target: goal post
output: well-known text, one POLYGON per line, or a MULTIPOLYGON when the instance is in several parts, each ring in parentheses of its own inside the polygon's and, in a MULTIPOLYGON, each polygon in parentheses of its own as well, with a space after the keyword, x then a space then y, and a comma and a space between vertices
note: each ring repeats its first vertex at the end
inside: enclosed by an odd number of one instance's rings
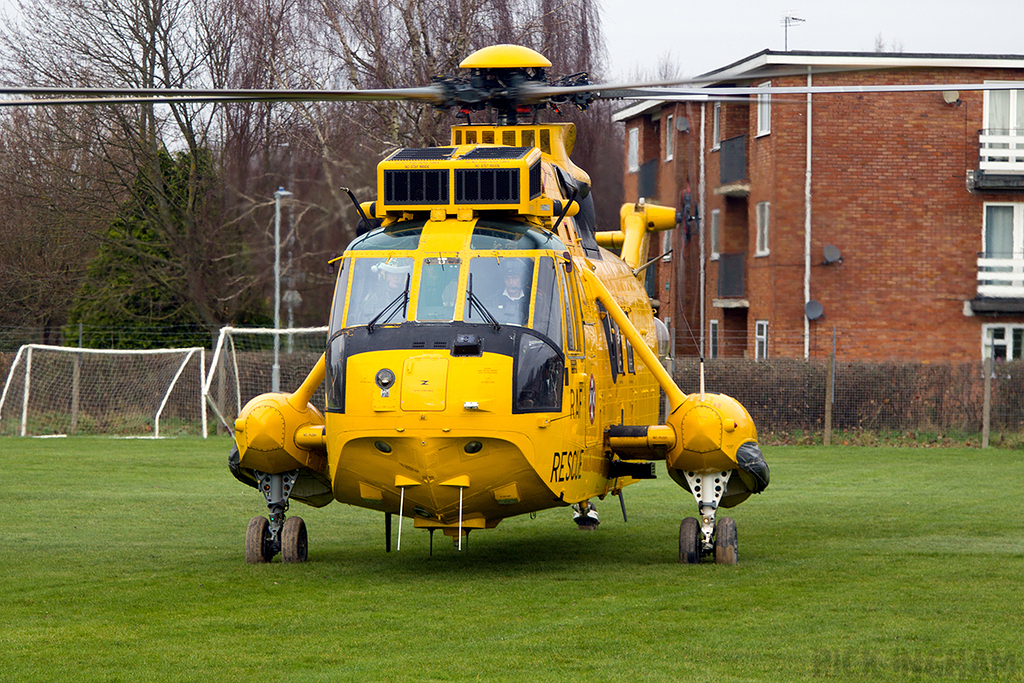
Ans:
POLYGON ((30 344, 20 347, 10 368, 0 399, 0 435, 41 436, 92 434, 147 438, 189 434, 207 436, 206 406, 202 393, 206 350, 201 347, 142 350, 96 349, 30 344))
MULTIPOLYGON (((244 405, 255 396, 273 391, 275 356, 277 361, 280 392, 293 391, 300 385, 326 348, 328 327, 282 328, 243 328, 230 326, 221 328, 203 386, 204 398, 220 424, 231 434, 234 430, 234 422, 244 405), (275 337, 278 341, 275 353, 275 337)), ((314 404, 322 407, 325 403, 324 389, 321 385, 312 399, 314 404)))

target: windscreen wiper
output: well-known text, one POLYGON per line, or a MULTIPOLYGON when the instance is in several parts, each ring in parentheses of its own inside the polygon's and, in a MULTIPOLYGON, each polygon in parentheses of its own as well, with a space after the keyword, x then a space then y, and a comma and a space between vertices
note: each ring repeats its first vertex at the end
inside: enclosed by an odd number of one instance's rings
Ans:
POLYGON ((483 316, 493 327, 496 332, 500 331, 500 326, 497 320, 490 312, 479 298, 474 294, 472 285, 473 277, 471 273, 468 278, 467 293, 467 299, 470 305, 467 319, 471 318, 473 306, 475 306, 483 316))
POLYGON ((387 315, 380 324, 384 325, 391 321, 391 320, 400 309, 403 314, 403 318, 407 318, 407 309, 409 298, 409 291, 411 274, 407 274, 404 290, 393 300, 384 307, 367 325, 367 332, 372 333, 378 320, 387 313, 387 315))

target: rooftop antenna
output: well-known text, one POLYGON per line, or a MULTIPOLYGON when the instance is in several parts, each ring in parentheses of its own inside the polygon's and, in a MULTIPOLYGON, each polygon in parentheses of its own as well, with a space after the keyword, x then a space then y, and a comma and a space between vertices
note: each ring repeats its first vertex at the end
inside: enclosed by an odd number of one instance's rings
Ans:
POLYGON ((790 11, 783 16, 780 23, 784 26, 784 50, 788 52, 788 31, 790 26, 800 23, 802 23, 806 20, 794 16, 794 12, 790 11))

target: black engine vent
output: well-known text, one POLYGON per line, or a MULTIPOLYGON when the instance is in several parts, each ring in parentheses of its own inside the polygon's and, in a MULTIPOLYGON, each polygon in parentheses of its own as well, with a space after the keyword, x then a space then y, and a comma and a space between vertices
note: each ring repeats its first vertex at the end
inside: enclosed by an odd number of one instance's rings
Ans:
POLYGON ((503 168, 499 169, 455 169, 455 204, 516 204, 520 202, 519 191, 519 169, 513 168, 503 168))
POLYGON ((448 169, 396 169, 384 171, 385 204, 447 204, 449 200, 448 169))

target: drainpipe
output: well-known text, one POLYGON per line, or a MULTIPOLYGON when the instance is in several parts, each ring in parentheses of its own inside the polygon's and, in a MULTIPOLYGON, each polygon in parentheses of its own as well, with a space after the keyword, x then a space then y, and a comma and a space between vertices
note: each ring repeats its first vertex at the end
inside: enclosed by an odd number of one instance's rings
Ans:
MULTIPOLYGON (((805 306, 810 299, 811 259, 811 248, 812 176, 812 95, 809 91, 806 96, 806 150, 805 173, 805 241, 804 296, 805 306)), ((809 334, 810 322, 805 313, 803 317, 804 327, 804 357, 805 361, 809 359, 809 334)), ((812 86, 812 75, 808 66, 807 83, 808 88, 812 86)))
POLYGON ((706 202, 705 193, 705 175, 706 153, 705 149, 706 137, 706 103, 701 102, 701 113, 698 194, 698 227, 700 262, 700 344, 699 353, 701 358, 705 357, 705 347, 706 313, 705 309, 706 291, 706 267, 705 244, 705 206, 706 202))

